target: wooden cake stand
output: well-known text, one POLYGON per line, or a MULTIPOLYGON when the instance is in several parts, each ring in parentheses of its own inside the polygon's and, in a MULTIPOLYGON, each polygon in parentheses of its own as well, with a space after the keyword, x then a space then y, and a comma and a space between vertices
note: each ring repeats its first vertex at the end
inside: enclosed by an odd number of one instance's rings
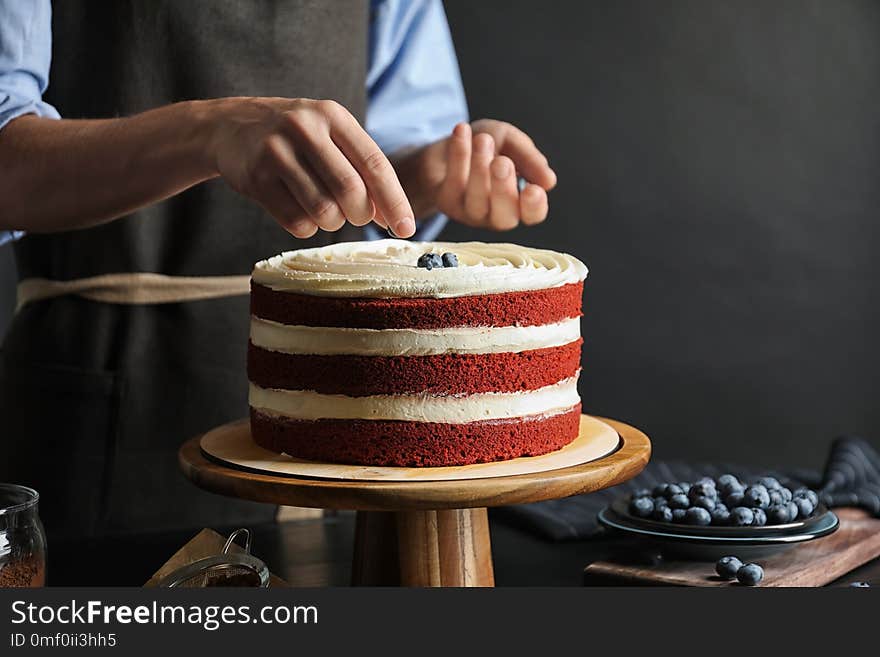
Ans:
POLYGON ((179 461, 184 474, 197 486, 219 494, 278 505, 357 510, 352 583, 356 585, 443 586, 494 586, 487 507, 535 502, 591 492, 621 483, 637 475, 647 464, 651 451, 650 440, 641 431, 620 422, 599 418, 617 432, 620 438, 618 449, 594 461, 537 473, 442 481, 369 481, 346 479, 320 479, 261 473, 229 466, 210 459, 200 446, 201 435, 188 441, 179 449, 179 461))

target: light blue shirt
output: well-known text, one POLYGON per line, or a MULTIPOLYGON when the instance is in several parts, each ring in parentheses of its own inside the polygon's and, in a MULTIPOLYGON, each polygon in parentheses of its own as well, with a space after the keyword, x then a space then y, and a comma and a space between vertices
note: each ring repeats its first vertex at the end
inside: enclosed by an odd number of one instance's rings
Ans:
MULTIPOLYGON (((448 136, 456 123, 467 120, 467 109, 457 61, 441 0, 372 0, 367 83, 368 99, 365 127, 384 152, 391 153, 405 147, 419 146, 448 136)), ((51 118, 61 118, 55 108, 41 99, 49 83, 51 52, 51 0, 0 0, 0 130, 13 119, 28 113, 51 118)), ((436 238, 446 221, 446 216, 439 215, 419 221, 415 239, 431 240, 436 238)), ((386 236, 373 225, 364 227, 367 240, 386 236)), ((19 238, 22 232, 0 231, 0 244, 19 238)))

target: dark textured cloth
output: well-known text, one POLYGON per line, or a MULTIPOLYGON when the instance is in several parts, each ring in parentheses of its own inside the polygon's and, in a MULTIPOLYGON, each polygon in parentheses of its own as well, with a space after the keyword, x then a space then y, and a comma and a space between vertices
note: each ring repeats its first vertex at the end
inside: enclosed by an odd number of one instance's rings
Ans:
MULTIPOLYGON (((34 486, 41 494, 40 511, 50 538, 83 538, 135 532, 258 523, 274 517, 274 507, 205 493, 181 476, 176 454, 181 442, 218 425, 247 415, 246 352, 249 322, 248 296, 183 303, 135 306, 104 304, 67 296, 26 305, 14 318, 3 346, 0 370, 0 415, 5 421, 1 438, 0 479, 34 486)), ((328 3, 321 0, 213 0, 203 3, 174 0, 118 0, 94 3, 54 2, 52 79, 46 97, 65 118, 104 118, 126 115, 187 99, 258 95, 336 99, 362 119, 366 100, 366 64, 369 21, 367 0, 328 3)), ((20 276, 64 280, 115 272, 152 272, 181 276, 249 274, 255 261, 300 245, 257 206, 215 179, 113 222, 85 230, 26 236, 14 245, 20 276)), ((342 232, 314 238, 312 245, 339 239, 342 232)))
POLYGON ((850 506, 864 509, 876 517, 880 517, 880 455, 866 440, 856 437, 842 437, 835 440, 819 486, 820 496, 828 507, 850 506))
POLYGON ((876 517, 880 517, 880 454, 863 438, 845 436, 834 440, 823 473, 802 469, 767 470, 726 463, 695 463, 652 461, 639 476, 623 484, 594 493, 538 503, 506 507, 497 510, 498 515, 522 528, 552 540, 581 539, 595 534, 599 528, 596 515, 619 496, 640 488, 651 488, 659 483, 686 481, 691 482, 703 476, 716 477, 727 472, 747 480, 766 475, 775 477, 791 486, 804 485, 817 491, 822 501, 830 507, 849 506, 862 508, 876 517))

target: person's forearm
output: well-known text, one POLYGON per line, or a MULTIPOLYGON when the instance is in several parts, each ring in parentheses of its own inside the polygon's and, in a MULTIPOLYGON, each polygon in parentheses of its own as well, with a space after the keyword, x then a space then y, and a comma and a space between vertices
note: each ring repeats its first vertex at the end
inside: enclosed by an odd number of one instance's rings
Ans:
POLYGON ((217 175, 207 147, 211 139, 213 101, 194 101, 171 105, 126 118, 102 120, 58 120, 25 116, 11 122, 0 133, 0 228, 42 232, 82 228, 105 222, 171 196, 193 185, 217 175))
POLYGON ((262 206, 281 226, 299 238, 309 237, 319 229, 337 230, 347 221, 360 226, 374 220, 382 226, 391 225, 398 236, 409 237, 415 232, 413 211, 389 160, 346 108, 330 100, 240 97, 188 102, 171 105, 128 118, 105 120, 54 120, 24 115, 0 130, 0 228, 44 232, 82 228, 105 222, 169 197, 207 179, 220 175, 231 188, 262 206))

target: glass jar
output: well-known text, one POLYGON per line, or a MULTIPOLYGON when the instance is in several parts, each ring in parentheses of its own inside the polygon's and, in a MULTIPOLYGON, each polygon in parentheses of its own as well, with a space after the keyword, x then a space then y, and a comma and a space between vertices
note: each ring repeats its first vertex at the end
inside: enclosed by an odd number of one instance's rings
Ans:
POLYGON ((38 514, 39 495, 36 490, 27 487, 12 484, 0 483, 0 588, 19 587, 44 587, 46 572, 46 543, 44 529, 38 514))

